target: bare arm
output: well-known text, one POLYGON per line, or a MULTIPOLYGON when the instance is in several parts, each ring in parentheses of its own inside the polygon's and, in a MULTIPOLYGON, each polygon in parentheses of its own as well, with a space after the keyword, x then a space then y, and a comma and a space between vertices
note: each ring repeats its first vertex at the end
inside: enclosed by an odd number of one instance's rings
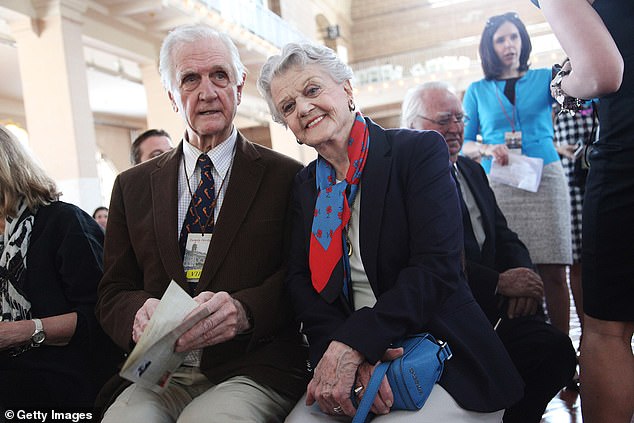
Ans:
MULTIPOLYGON (((60 346, 66 346, 75 332, 77 320, 77 313, 73 312, 65 314, 49 317, 41 319, 46 338, 44 342, 45 345, 60 346)), ((35 330, 35 325, 32 319, 12 322, 0 322, 0 350, 26 344, 31 342, 31 337, 35 330)))
POLYGON ((621 85, 624 69, 623 59, 612 37, 600 17, 592 7, 590 0, 540 0, 540 6, 547 20, 569 58, 572 66, 572 72, 563 79, 561 87, 566 94, 573 97, 589 99, 617 91, 621 85))

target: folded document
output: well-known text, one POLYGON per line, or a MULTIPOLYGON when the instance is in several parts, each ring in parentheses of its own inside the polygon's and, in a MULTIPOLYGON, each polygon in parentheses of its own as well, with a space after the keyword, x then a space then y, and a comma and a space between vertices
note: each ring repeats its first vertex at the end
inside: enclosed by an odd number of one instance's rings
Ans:
POLYGON ((520 154, 510 153, 508 157, 509 162, 505 167, 493 160, 490 171, 489 176, 490 181, 501 183, 532 192, 537 192, 541 181, 543 166, 543 159, 530 157, 520 154))
POLYGON ((169 285, 138 342, 121 369, 120 376, 157 392, 166 386, 174 371, 183 363, 187 352, 178 353, 173 350, 177 339, 208 314, 204 309, 192 315, 188 316, 199 304, 178 285, 173 280, 169 285))

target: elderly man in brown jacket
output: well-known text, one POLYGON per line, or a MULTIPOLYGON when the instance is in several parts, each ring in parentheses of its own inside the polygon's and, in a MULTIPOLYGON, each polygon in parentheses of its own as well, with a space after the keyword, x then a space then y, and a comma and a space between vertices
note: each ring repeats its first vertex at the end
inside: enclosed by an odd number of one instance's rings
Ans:
POLYGON ((203 26, 186 26, 172 31, 163 42, 159 69, 173 107, 184 119, 187 128, 179 146, 168 153, 123 172, 117 179, 113 189, 106 241, 104 275, 99 287, 97 315, 106 332, 121 346, 129 350, 140 337, 167 286, 173 280, 190 293, 206 312, 206 317, 179 338, 175 350, 188 352, 185 362, 173 376, 166 389, 158 393, 134 384, 124 390, 104 414, 105 422, 196 422, 204 420, 218 422, 251 421, 281 422, 304 391, 307 383, 306 353, 284 294, 285 261, 289 231, 287 213, 292 179, 301 166, 298 162, 248 141, 235 129, 233 122, 246 74, 237 50, 228 36, 203 26))

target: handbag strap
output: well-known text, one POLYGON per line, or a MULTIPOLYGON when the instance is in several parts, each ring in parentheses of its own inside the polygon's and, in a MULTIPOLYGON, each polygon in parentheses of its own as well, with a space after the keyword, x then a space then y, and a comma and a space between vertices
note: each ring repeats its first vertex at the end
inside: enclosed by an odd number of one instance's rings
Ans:
POLYGON ((367 387, 359 405, 356 413, 351 423, 364 423, 376 396, 383 378, 385 375, 390 364, 390 362, 382 362, 374 369, 367 387))
MULTIPOLYGON (((377 394, 381 383, 386 373, 391 362, 383 362, 376 366, 372 374, 367 387, 355 414, 352 423, 364 423, 370 411, 372 405, 377 394)), ((440 363, 451 358, 452 354, 446 342, 441 342, 437 344, 439 349, 436 355, 440 363)))

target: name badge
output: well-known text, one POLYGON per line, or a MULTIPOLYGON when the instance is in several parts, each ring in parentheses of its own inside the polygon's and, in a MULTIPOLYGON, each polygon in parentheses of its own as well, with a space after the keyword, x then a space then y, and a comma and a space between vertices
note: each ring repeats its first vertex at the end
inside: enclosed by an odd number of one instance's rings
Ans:
POLYGON ((522 132, 520 131, 514 131, 510 132, 505 132, 504 135, 504 139, 506 144, 509 149, 521 149, 522 145, 522 132))
POLYGON ((197 283, 199 280, 209 247, 212 238, 212 234, 188 233, 183 262, 185 273, 185 277, 188 283, 197 283))

